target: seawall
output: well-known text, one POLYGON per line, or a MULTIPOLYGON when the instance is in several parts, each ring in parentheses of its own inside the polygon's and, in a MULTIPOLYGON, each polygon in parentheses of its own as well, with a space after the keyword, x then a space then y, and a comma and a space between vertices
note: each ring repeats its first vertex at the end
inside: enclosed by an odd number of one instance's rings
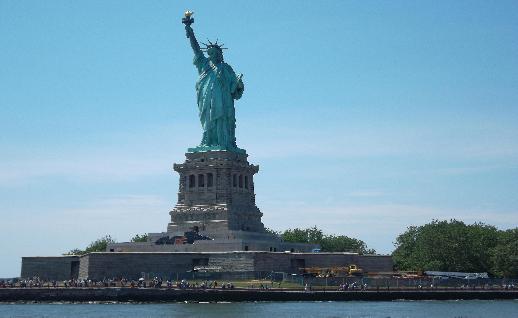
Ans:
POLYGON ((459 299, 468 300, 478 299, 483 300, 518 299, 518 290, 433 290, 357 291, 317 291, 313 292, 278 290, 253 290, 245 289, 223 290, 218 289, 198 290, 186 289, 122 288, 6 288, 0 290, 0 302, 33 301, 52 302, 56 301, 77 302, 101 301, 138 302, 235 302, 260 301, 382 301, 405 300, 455 300, 459 299))

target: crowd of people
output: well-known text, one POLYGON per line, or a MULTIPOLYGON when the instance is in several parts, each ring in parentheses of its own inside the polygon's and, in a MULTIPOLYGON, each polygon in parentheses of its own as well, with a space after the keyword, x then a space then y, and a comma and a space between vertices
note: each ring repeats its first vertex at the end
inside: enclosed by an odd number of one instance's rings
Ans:
POLYGON ((224 289, 235 289, 233 282, 226 282, 220 283, 215 280, 207 280, 199 282, 198 281, 190 282, 184 279, 180 281, 164 280, 160 277, 155 277, 149 280, 144 279, 143 277, 137 280, 130 280, 125 278, 96 280, 86 279, 73 279, 61 281, 53 280, 45 280, 38 277, 30 277, 32 278, 17 280, 0 280, 0 288, 56 288, 60 287, 65 288, 80 288, 119 287, 142 288, 167 288, 190 289, 213 289, 217 288, 224 289))
POLYGON ((212 281, 206 280, 199 283, 196 280, 194 283, 190 283, 186 280, 182 280, 180 283, 176 282, 176 284, 177 288, 184 289, 192 288, 199 289, 197 288, 206 289, 213 289, 217 288, 226 289, 234 289, 235 287, 233 283, 229 282, 219 284, 216 280, 212 281))
POLYGON ((11 288, 16 287, 16 282, 12 280, 0 280, 0 288, 11 288))
MULTIPOLYGON (((73 279, 60 281, 54 280, 47 280, 36 277, 21 279, 0 280, 0 288, 104 288, 111 287, 144 288, 191 289, 234 289, 235 285, 231 282, 218 282, 217 280, 189 281, 185 279, 178 281, 168 279, 164 281, 161 277, 157 276, 151 279, 146 279, 142 277, 136 280, 123 278, 115 278, 98 280, 86 279, 73 279)), ((514 283, 488 284, 464 284, 453 286, 439 286, 432 284, 417 284, 414 286, 400 286, 382 285, 370 286, 360 281, 354 282, 344 282, 335 287, 329 286, 325 288, 334 289, 340 291, 354 291, 390 289, 416 289, 421 290, 444 289, 454 289, 469 290, 473 289, 492 290, 496 289, 505 290, 517 290, 518 286, 514 283)), ((281 289, 281 282, 265 282, 253 281, 244 288, 252 289, 267 290, 276 287, 281 289)), ((306 291, 310 291, 314 290, 311 282, 305 282, 302 288, 306 291)), ((322 286, 317 286, 318 290, 322 289, 322 286)), ((290 288, 298 289, 295 286, 290 288)))
POLYGON ((347 281, 346 283, 340 284, 338 288, 339 291, 358 290, 367 290, 368 286, 365 282, 365 284, 361 284, 360 282, 354 282, 350 284, 347 281))

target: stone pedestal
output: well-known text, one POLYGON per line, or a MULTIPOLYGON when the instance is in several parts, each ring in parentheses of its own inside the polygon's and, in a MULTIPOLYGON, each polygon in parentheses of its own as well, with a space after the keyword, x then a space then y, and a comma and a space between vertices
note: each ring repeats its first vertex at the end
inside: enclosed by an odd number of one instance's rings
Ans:
POLYGON ((186 162, 174 165, 174 170, 180 174, 180 180, 177 204, 170 213, 171 221, 168 225, 167 233, 169 236, 182 235, 186 232, 194 230, 204 235, 217 239, 228 239, 232 232, 247 232, 264 233, 264 226, 261 220, 262 214, 255 203, 254 182, 254 176, 260 168, 247 162, 247 153, 239 153, 227 151, 207 151, 201 152, 186 153, 186 162))

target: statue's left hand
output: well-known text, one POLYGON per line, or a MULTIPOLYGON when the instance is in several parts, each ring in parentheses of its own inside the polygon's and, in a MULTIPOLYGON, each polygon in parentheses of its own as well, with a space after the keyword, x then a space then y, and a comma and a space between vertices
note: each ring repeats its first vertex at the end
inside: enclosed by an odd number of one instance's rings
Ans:
POLYGON ((240 99, 243 93, 244 89, 244 84, 242 80, 243 74, 240 74, 237 79, 237 82, 236 89, 233 94, 232 93, 234 99, 240 99))
POLYGON ((238 77, 237 81, 238 80, 237 86, 239 90, 240 88, 241 90, 244 89, 244 84, 242 80, 243 76, 243 74, 240 74, 238 77))

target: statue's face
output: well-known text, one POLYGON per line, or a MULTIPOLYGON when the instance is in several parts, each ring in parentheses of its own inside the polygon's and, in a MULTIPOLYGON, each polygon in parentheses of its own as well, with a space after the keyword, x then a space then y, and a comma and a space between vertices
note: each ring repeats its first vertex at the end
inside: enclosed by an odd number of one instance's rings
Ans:
POLYGON ((223 61, 223 57, 221 52, 219 49, 212 47, 207 50, 207 51, 210 61, 216 64, 221 62, 223 61))

